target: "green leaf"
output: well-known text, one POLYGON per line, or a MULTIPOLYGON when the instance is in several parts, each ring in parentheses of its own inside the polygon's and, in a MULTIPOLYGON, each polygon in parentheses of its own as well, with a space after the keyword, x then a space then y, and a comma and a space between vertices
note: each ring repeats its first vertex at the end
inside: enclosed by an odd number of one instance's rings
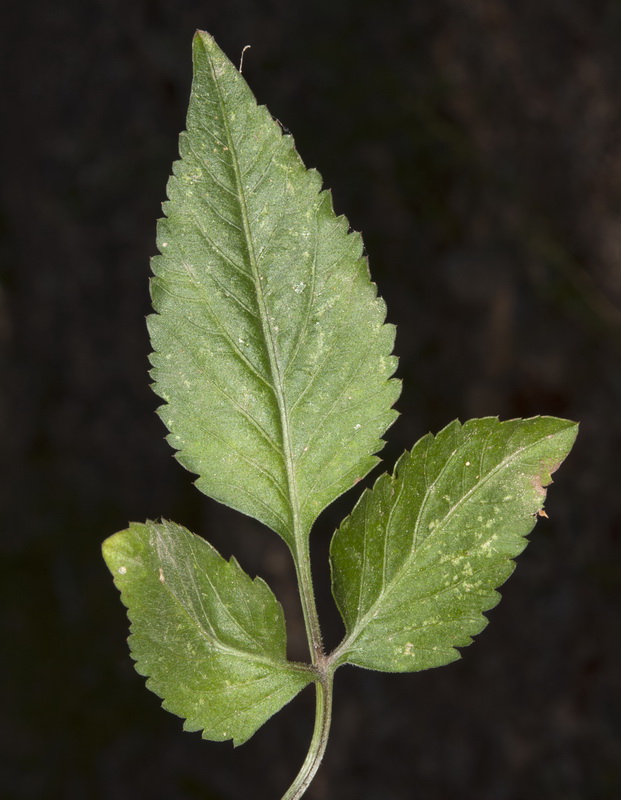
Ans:
POLYGON ((104 557, 118 587, 132 623, 129 642, 138 673, 149 678, 146 686, 163 699, 163 707, 185 719, 184 728, 189 731, 202 730, 204 738, 219 741, 233 739, 235 745, 243 743, 267 720, 314 678, 307 668, 286 660, 286 635, 282 609, 267 585, 259 578, 252 580, 233 559, 226 561, 204 540, 171 522, 136 524, 106 540, 103 546, 104 557))
POLYGON ((493 418, 450 423, 438 436, 427 435, 400 458, 394 476, 384 475, 367 491, 333 538, 331 550, 334 595, 346 627, 346 636, 335 660, 383 671, 415 671, 443 665, 460 657, 455 648, 466 646, 488 623, 482 612, 494 607, 501 597, 495 590, 508 578, 515 566, 512 560, 523 550, 544 501, 551 476, 568 454, 578 431, 575 423, 547 417, 501 422, 493 418))
POLYGON ((389 379, 395 368, 393 326, 384 324, 385 306, 370 280, 360 235, 348 232, 348 221, 334 215, 329 193, 322 191, 319 173, 306 170, 290 136, 284 134, 265 108, 258 106, 245 81, 208 34, 198 32, 194 41, 194 75, 186 132, 180 135, 181 160, 175 163, 157 236, 161 256, 153 258, 152 296, 156 314, 150 318, 154 390, 167 402, 160 410, 180 462, 199 475, 197 486, 210 496, 264 522, 293 546, 298 531, 307 532, 320 511, 374 467, 384 432, 397 416, 391 408, 399 393, 399 382, 389 379))

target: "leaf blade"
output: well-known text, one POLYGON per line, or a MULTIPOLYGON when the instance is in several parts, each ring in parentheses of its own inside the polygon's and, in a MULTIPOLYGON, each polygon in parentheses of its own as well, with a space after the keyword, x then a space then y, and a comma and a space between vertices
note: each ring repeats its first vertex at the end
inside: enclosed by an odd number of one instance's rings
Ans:
POLYGON ((158 235, 160 254, 153 261, 152 295, 156 313, 150 319, 154 389, 166 402, 159 412, 171 432, 169 439, 183 465, 199 475, 197 486, 208 495, 261 520, 293 545, 295 528, 307 531, 321 510, 375 465, 382 435, 397 415, 391 408, 399 393, 399 383, 391 378, 397 362, 391 354, 395 328, 384 323, 386 309, 370 280, 359 234, 349 234, 346 219, 335 217, 328 192, 322 192, 319 174, 305 169, 289 136, 284 136, 265 108, 258 106, 244 80, 207 34, 198 33, 194 45, 195 71, 186 132, 180 136, 180 161, 175 163, 158 235))
POLYGON ((265 722, 313 679, 311 672, 286 660, 286 638, 282 608, 267 585, 260 579, 252 580, 233 559, 227 562, 205 541, 175 523, 148 523, 133 525, 103 542, 103 553, 131 620, 130 648, 138 673, 148 678, 147 686, 164 700, 163 707, 184 719, 185 730, 203 730, 203 738, 219 741, 232 738, 236 745, 244 742, 265 722))
POLYGON ((543 503, 551 475, 569 453, 578 429, 573 422, 541 417, 500 423, 494 417, 451 424, 435 437, 427 435, 399 460, 394 476, 384 475, 361 498, 355 510, 334 535, 331 547, 333 592, 347 630, 338 660, 384 671, 415 671, 445 664, 460 657, 455 648, 465 646, 488 624, 483 614, 501 599, 496 590, 513 572, 515 558, 523 549, 543 503))

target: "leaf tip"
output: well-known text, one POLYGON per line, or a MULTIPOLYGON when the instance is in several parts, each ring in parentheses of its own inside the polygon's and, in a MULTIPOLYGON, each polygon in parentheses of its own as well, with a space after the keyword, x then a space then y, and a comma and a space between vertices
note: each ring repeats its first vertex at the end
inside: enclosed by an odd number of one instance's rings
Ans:
POLYGON ((215 44, 215 39, 206 31, 200 29, 196 29, 193 38, 193 46, 204 45, 202 46, 207 46, 215 44))
POLYGON ((113 550, 110 541, 112 537, 108 537, 102 544, 101 549, 103 558, 108 568, 110 565, 111 558, 113 558, 113 550))
MULTIPOLYGON (((127 531, 122 531, 112 535, 105 539, 101 546, 102 550, 102 555, 109 570, 114 575, 120 571, 119 562, 120 556, 123 549, 123 535, 127 531)), ((119 573, 124 575, 124 572, 119 573)))

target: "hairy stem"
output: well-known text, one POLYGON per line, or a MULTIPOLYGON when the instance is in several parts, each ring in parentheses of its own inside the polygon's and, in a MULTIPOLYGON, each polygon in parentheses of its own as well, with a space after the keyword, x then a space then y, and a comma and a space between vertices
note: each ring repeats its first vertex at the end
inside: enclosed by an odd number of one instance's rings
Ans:
POLYGON ((326 748, 331 721, 333 678, 333 670, 328 668, 326 662, 319 667, 320 673, 316 681, 316 711, 315 724, 312 738, 306 758, 299 772, 294 781, 282 798, 282 800, 298 800, 306 791, 319 767, 326 748))
POLYGON ((311 660, 314 667, 319 668, 323 665, 324 653, 320 626, 316 606, 312 579, 308 536, 297 538, 298 547, 293 555, 296 572, 301 603, 305 624, 311 660))

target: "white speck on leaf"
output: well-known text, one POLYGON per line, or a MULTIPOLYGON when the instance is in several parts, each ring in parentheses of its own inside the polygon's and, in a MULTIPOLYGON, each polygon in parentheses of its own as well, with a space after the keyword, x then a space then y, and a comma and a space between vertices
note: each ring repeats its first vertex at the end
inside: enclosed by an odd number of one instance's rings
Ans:
POLYGON ((122 575, 126 574, 127 570, 128 569, 124 566, 122 566, 118 568, 118 573, 122 575))

